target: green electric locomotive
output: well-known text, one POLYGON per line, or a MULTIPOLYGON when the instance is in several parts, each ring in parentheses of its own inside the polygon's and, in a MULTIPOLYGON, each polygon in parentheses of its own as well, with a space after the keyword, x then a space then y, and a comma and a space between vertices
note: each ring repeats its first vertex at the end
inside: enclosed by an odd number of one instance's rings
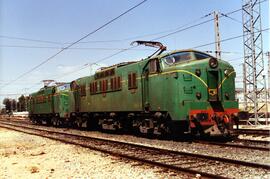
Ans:
MULTIPOLYGON (((213 57, 208 54, 199 51, 191 50, 177 50, 147 58, 140 61, 122 63, 101 69, 93 75, 80 78, 71 82, 70 87, 67 91, 55 90, 47 96, 53 96, 51 100, 58 100, 57 97, 65 95, 65 102, 61 103, 51 102, 51 110, 44 111, 39 107, 41 103, 30 102, 30 118, 37 120, 39 113, 47 112, 48 120, 58 125, 65 122, 79 126, 101 128, 105 130, 115 130, 134 131, 148 135, 179 135, 185 133, 190 133, 196 135, 225 136, 232 134, 232 125, 237 118, 238 108, 238 103, 235 97, 235 72, 232 66, 227 62, 213 57), (56 110, 56 106, 60 106, 60 110, 56 110)), ((38 99, 40 91, 31 95, 30 99, 38 99)), ((48 100, 43 103, 45 109, 49 103, 49 98, 44 98, 48 100)), ((52 87, 54 90, 58 87, 52 87)))
POLYGON ((42 88, 37 92, 31 94, 28 98, 28 107, 29 117, 32 122, 39 124, 43 123, 50 124, 57 126, 61 125, 64 121, 58 119, 65 119, 68 123, 70 116, 69 116, 74 110, 74 103, 75 105, 74 99, 73 92, 70 91, 70 86, 69 82, 64 84, 52 86, 46 86, 42 88))

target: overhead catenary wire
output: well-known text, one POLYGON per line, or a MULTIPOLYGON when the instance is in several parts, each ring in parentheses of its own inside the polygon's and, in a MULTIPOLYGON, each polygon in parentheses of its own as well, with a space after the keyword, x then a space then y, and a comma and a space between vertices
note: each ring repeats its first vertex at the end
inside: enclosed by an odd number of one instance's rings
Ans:
MULTIPOLYGON (((156 40, 167 37, 174 34, 190 29, 206 23, 209 22, 213 21, 215 19, 209 19, 211 20, 204 21, 200 23, 186 27, 185 26, 189 25, 197 21, 202 19, 203 18, 207 17, 213 13, 210 13, 206 15, 195 20, 191 22, 181 26, 176 29, 179 29, 175 31, 165 35, 163 35, 157 38, 152 39, 155 40, 156 40), (186 28, 183 28, 184 27, 186 28)), ((128 50, 130 50, 136 47, 137 46, 133 47, 132 47, 125 49, 120 50, 120 51, 105 57, 93 63, 98 63, 110 58, 124 52, 128 50)), ((78 70, 82 70, 86 68, 91 65, 90 63, 90 65, 84 66, 77 70, 75 70, 67 74, 60 76, 60 78, 69 74, 71 74, 77 72, 78 70)), ((233 12, 234 13, 239 11, 239 9, 234 11, 233 12)), ((227 13, 229 14, 233 13, 231 12, 227 13)))
MULTIPOLYGON (((210 16, 213 13, 210 13, 197 19, 191 22, 181 26, 177 28, 177 30, 173 32, 171 32, 165 35, 158 37, 150 40, 157 40, 182 32, 198 26, 205 24, 214 20, 214 18, 212 18, 208 20, 192 25, 189 25, 200 20, 203 18, 210 16), (189 27, 184 27, 187 26, 189 27)), ((99 60, 94 62, 94 63, 98 63, 108 59, 112 57, 117 55, 126 51, 134 48, 138 46, 134 46, 127 49, 121 50, 120 51, 105 57, 99 60)), ((230 14, 235 13, 243 9, 241 8, 227 13, 225 14, 230 14)), ((68 74, 62 75, 60 78, 65 76, 66 75, 72 74, 78 71, 76 69, 68 74)), ((89 66, 84 66, 78 70, 82 70, 90 66, 92 64, 89 64, 89 66)))
MULTIPOLYGON (((210 15, 212 14, 210 13, 208 14, 207 14, 201 17, 190 22, 180 26, 181 27, 176 28, 177 33, 183 31, 193 28, 206 23, 212 21, 212 19, 209 21, 205 21, 202 23, 200 23, 190 26, 187 25, 189 25, 202 19, 209 16, 210 15), (184 26, 188 26, 188 27, 186 27, 184 26)), ((113 57, 128 50, 130 50, 138 46, 134 46, 126 49, 120 50, 120 51, 105 57, 101 59, 96 61, 96 62, 89 64, 89 65, 101 62, 113 57)), ((81 68, 78 70, 82 70, 88 67, 88 66, 85 66, 81 68)), ((77 71, 75 70, 69 73, 70 74, 74 73, 77 71)), ((153 38, 155 39, 151 39, 154 40, 158 40, 157 38, 153 38)), ((66 75, 62 75, 61 77, 62 77, 66 75)), ((171 34, 170 32, 169 34, 171 34)))
MULTIPOLYGON (((136 39, 143 38, 151 36, 158 35, 165 33, 174 31, 186 26, 192 23, 194 23, 206 17, 207 17, 213 13, 209 13, 197 19, 193 20, 193 21, 175 28, 171 29, 165 30, 158 32, 146 34, 134 36, 133 37, 129 37, 121 39, 102 40, 88 41, 81 41, 77 43, 79 44, 98 43, 104 43, 119 42, 128 41, 136 39)), ((27 41, 38 42, 48 43, 61 45, 68 44, 72 44, 69 42, 60 42, 50 41, 35 39, 26 38, 22 37, 15 37, 0 35, 0 38, 14 39, 27 41)))
MULTIPOLYGON (((200 25, 202 25, 209 22, 214 21, 215 18, 212 18, 210 19, 197 24, 187 27, 183 29, 180 29, 174 32, 169 33, 162 36, 158 37, 152 40, 157 40, 173 35, 183 31, 186 30, 196 27, 200 25)), ((226 13, 222 13, 220 17, 220 18, 223 17, 228 17, 229 19, 229 15, 233 14, 242 10, 244 8, 242 7, 240 8, 226 13)), ((265 0, 257 2, 258 3, 262 3, 270 0, 265 0)), ((210 16, 213 13, 209 13, 210 16)), ((248 4, 244 5, 247 6, 248 6, 248 4)))
MULTIPOLYGON (((158 35, 164 33, 177 30, 177 28, 173 28, 175 29, 164 30, 164 31, 148 34, 140 35, 126 38, 120 39, 103 40, 87 41, 83 41, 77 43, 95 43, 118 42, 127 41, 135 39, 142 38, 150 36, 158 35)), ((11 39, 28 41, 37 42, 48 43, 61 45, 68 44, 72 44, 69 42, 60 42, 44 40, 27 38, 23 37, 16 37, 12 36, 0 35, 0 39, 1 38, 11 39)), ((219 13, 223 16, 240 23, 242 24, 242 22, 236 19, 231 17, 230 15, 239 11, 243 9, 241 8, 242 9, 238 9, 225 14, 223 13, 219 13)), ((210 13, 206 15, 201 17, 200 19, 208 16, 212 14, 213 13, 210 13)), ((256 3, 262 3, 270 0, 263 0, 256 3)), ((246 5, 248 5, 247 3, 246 5)), ((179 26, 178 28, 180 28, 179 26)))
MULTIPOLYGON (((102 59, 95 62, 96 63, 97 63, 101 61, 103 61, 119 54, 130 49, 135 48, 133 47, 130 48, 121 50, 120 51, 106 57, 102 58, 102 59)), ((226 14, 228 15, 239 11, 243 9, 242 8, 240 9, 239 9, 232 11, 226 14)), ((169 33, 171 34, 166 35, 166 37, 174 34, 178 32, 174 32, 173 34, 169 33)), ((82 68, 86 68, 89 66, 85 66, 82 68)), ((226 39, 226 41, 229 40, 231 39, 226 39)), ((159 37, 162 38, 163 38, 163 36, 159 37)), ((259 3, 263 2, 265 1, 262 1, 259 3)))
POLYGON ((51 56, 29 70, 19 76, 15 79, 13 80, 9 83, 1 87, 1 89, 15 82, 21 78, 35 70, 41 66, 54 58, 64 51, 68 49, 76 44, 102 29, 116 20, 133 10, 141 5, 146 2, 148 1, 146 0, 144 0, 132 7, 127 10, 109 21, 99 27, 91 32, 85 35, 79 39, 63 48, 56 53, 51 56))
POLYGON ((242 26, 242 22, 226 14, 220 13, 222 16, 227 17, 227 18, 232 20, 236 22, 241 24, 242 26))
MULTIPOLYGON (((115 56, 129 50, 132 50, 138 46, 133 46, 126 49, 123 49, 117 52, 100 59, 92 63, 90 63, 72 71, 64 74, 60 76, 55 78, 55 79, 59 79, 66 76, 67 75, 68 75, 72 74, 76 72, 84 69, 87 68, 93 64, 96 64, 106 60, 115 56)), ((210 15, 212 15, 210 14, 212 13, 208 14, 194 20, 190 22, 180 26, 174 29, 178 29, 178 30, 193 23, 197 22, 202 19, 209 16, 210 15)), ((154 34, 159 34, 165 32, 164 30, 163 32, 157 33, 154 34)), ((149 36, 151 35, 155 35, 153 34, 148 34, 149 36)), ((136 36, 139 37, 141 36, 136 36)))
MULTIPOLYGON (((0 45, 0 47, 5 48, 18 48, 35 49, 63 49, 59 47, 45 46, 33 46, 17 45, 0 45)), ((108 51, 121 50, 125 50, 128 48, 111 48, 99 47, 93 48, 95 47, 76 47, 72 48, 69 48, 69 50, 101 50, 108 51)), ((145 48, 143 49, 131 49, 129 50, 142 51, 152 51, 149 49, 145 49, 145 48)))
MULTIPOLYGON (((122 49, 118 52, 114 53, 99 60, 93 63, 93 64, 101 62, 110 58, 124 52, 129 50, 133 50, 136 46, 132 46, 134 47, 130 47, 126 49, 122 49)), ((204 18, 209 16, 210 15, 212 14, 210 13, 208 14, 207 14, 201 17, 190 22, 180 26, 174 29, 177 29, 177 31, 183 31, 188 29, 180 29, 186 26, 196 22, 204 18)), ((84 66, 79 69, 71 72, 63 75, 62 74, 60 78, 67 75, 74 73, 80 70, 82 70, 86 68, 91 65, 90 63, 88 66, 82 65, 84 66)), ((155 35, 166 32, 167 31, 162 31, 164 32, 153 33, 155 34, 149 34, 141 36, 136 36, 139 37, 155 35)), ((14 82, 14 81, 15 80, 11 81, 14 82)), ((171 31, 170 29, 169 31, 171 31)), ((130 37, 129 39, 131 39, 130 37)), ((43 48, 42 46, 41 48, 43 48)), ((7 85, 9 85, 8 83, 7 85)))
POLYGON ((27 41, 34 42, 44 43, 53 44, 62 45, 62 43, 54 41, 43 40, 35 39, 26 38, 22 37, 18 37, 10 36, 0 35, 0 38, 8 39, 17 40, 27 41))
MULTIPOLYGON (((220 42, 224 42, 227 41, 232 40, 243 37, 245 35, 239 35, 237 36, 236 36, 220 40, 220 42)), ((200 45, 193 47, 192 48, 194 49, 206 46, 212 45, 218 43, 216 42, 212 42, 208 43, 200 45)), ((259 31, 253 32, 256 33, 267 31, 270 30, 270 28, 266 28, 264 29, 259 31)))

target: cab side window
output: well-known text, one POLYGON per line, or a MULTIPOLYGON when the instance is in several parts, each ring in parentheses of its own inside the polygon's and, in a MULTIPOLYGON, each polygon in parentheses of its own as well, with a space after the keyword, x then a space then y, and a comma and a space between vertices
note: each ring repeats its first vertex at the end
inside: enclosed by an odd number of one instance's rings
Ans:
MULTIPOLYGON (((78 91, 79 87, 78 83, 77 85, 75 81, 73 81, 70 85, 71 90, 74 91, 78 91)), ((54 93, 54 92, 53 91, 53 93, 54 93)))
POLYGON ((152 73, 156 73, 160 71, 160 68, 158 59, 154 59, 150 61, 149 64, 149 72, 152 73))
POLYGON ((163 61, 168 65, 172 65, 185 61, 192 60, 192 58, 190 54, 190 52, 177 52, 179 53, 172 54, 163 58, 162 57, 162 61, 163 61))
POLYGON ((80 96, 86 96, 86 85, 81 85, 80 88, 80 96))
POLYGON ((197 60, 206 59, 206 58, 210 58, 210 56, 209 55, 197 52, 194 53, 197 60))
POLYGON ((137 87, 137 74, 135 73, 129 73, 128 76, 128 89, 136 89, 137 87))

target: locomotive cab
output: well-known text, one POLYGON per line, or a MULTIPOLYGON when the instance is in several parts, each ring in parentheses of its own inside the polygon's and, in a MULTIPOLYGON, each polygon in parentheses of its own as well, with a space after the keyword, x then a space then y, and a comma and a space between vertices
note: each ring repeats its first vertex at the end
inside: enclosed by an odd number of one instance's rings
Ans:
POLYGON ((168 102, 166 107, 170 114, 173 121, 180 122, 182 126, 187 126, 181 129, 198 135, 209 135, 213 136, 222 135, 230 135, 232 132, 232 125, 237 116, 238 108, 238 103, 235 99, 235 88, 234 84, 235 72, 232 66, 226 62, 215 58, 205 53, 192 50, 186 50, 182 51, 177 51, 163 55, 160 59, 160 66, 163 74, 166 74, 167 78, 165 81, 167 87, 167 98, 172 101, 168 102))

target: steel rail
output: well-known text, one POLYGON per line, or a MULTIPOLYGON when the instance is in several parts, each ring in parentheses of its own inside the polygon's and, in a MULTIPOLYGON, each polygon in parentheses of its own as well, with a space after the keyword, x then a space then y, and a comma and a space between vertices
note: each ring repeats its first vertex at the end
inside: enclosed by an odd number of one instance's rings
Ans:
POLYGON ((246 142, 255 143, 269 145, 270 143, 269 139, 268 141, 266 140, 260 140, 246 139, 237 139, 236 142, 246 142))
MULTIPOLYGON (((263 147, 247 145, 242 145, 230 143, 218 142, 213 142, 201 140, 194 140, 193 142, 204 144, 220 146, 227 147, 242 148, 256 150, 266 151, 270 151, 270 148, 268 147, 263 147)), ((238 142, 242 142, 244 143, 248 142, 253 143, 263 144, 265 145, 270 144, 270 141, 261 141, 255 140, 241 139, 237 139, 234 141, 238 142)), ((31 123, 29 121, 15 120, 14 122, 14 120, 11 122, 22 123, 27 124, 29 122, 30 125, 31 123)))
MULTIPOLYGON (((270 151, 270 148, 268 147, 263 147, 247 145, 234 144, 230 143, 217 142, 201 141, 196 140, 196 141, 193 142, 197 143, 211 145, 213 145, 225 147, 230 147, 237 148, 250 149, 255 150, 266 151, 270 151)), ((270 142, 267 143, 270 144, 270 142)), ((262 141, 265 142, 267 141, 262 141)))
MULTIPOLYGON (((227 179, 227 177, 220 176, 199 171, 186 168, 178 167, 180 166, 171 165, 146 159, 140 158, 136 156, 132 156, 113 151, 108 150, 93 146, 90 146, 86 144, 80 143, 78 141, 74 142, 67 139, 71 139, 69 137, 63 138, 58 138, 41 134, 40 134, 33 132, 29 132, 7 126, 3 126, 2 122, 1 121, 0 127, 3 128, 32 135, 43 137, 61 142, 68 144, 76 145, 82 147, 97 151, 115 156, 117 157, 124 158, 135 161, 140 162, 151 165, 172 170, 179 172, 185 172, 189 174, 199 174, 203 177, 212 178, 222 178, 227 179)), ((65 135, 76 137, 84 138, 88 139, 89 137, 68 134, 66 133, 62 133, 65 135)), ((46 130, 42 131, 38 129, 31 128, 31 130, 37 130, 40 132, 44 132, 57 133, 59 132, 47 131, 46 130)), ((109 142, 107 140, 100 139, 96 138, 93 139, 103 141, 109 142)), ((15 127, 27 128, 29 127, 21 126, 17 126, 15 127)), ((113 142, 118 143, 118 141, 109 141, 113 142)), ((4 125, 8 125, 10 124, 6 124, 4 125)))
POLYGON ((270 138, 270 130, 254 129, 235 129, 235 132, 238 134, 247 134, 256 135, 269 136, 270 138))
MULTIPOLYGON (((72 134, 64 132, 57 132, 45 129, 40 129, 24 126, 20 126, 12 124, 7 124, 5 125, 10 125, 16 127, 22 127, 30 130, 34 130, 42 132, 47 132, 59 135, 68 135, 71 137, 83 138, 86 140, 96 140, 104 142, 109 142, 114 143, 118 145, 124 145, 134 147, 139 147, 146 150, 157 150, 163 153, 168 153, 177 155, 181 155, 193 157, 210 160, 215 161, 223 162, 232 164, 236 164, 245 166, 257 168, 270 169, 270 165, 266 164, 250 162, 240 160, 236 160, 232 159, 224 158, 212 156, 208 156, 200 154, 196 154, 187 152, 177 151, 167 149, 163 149, 159 148, 151 147, 139 144, 129 143, 118 141, 110 140, 102 138, 91 137, 87 136, 83 136, 76 134, 72 134)), ((3 122, 0 122, 0 124, 3 124, 3 122)))

